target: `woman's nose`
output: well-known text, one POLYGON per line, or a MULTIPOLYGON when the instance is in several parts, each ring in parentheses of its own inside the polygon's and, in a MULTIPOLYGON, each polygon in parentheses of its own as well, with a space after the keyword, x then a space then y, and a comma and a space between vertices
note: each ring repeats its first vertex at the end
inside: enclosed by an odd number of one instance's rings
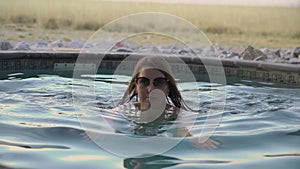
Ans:
POLYGON ((150 82, 150 83, 147 87, 149 94, 152 90, 156 89, 156 88, 153 83, 154 82, 150 82))

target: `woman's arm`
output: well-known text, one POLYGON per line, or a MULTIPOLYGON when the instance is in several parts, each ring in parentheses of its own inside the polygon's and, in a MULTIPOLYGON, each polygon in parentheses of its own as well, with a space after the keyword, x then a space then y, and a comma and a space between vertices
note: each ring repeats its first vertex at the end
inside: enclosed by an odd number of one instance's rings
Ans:
POLYGON ((177 131, 176 135, 173 136, 180 137, 188 137, 190 140, 190 142, 194 147, 204 149, 217 149, 220 144, 220 143, 212 139, 208 138, 205 140, 203 142, 201 138, 200 140, 200 137, 193 136, 188 130, 187 128, 183 127, 182 128, 178 128, 177 131))

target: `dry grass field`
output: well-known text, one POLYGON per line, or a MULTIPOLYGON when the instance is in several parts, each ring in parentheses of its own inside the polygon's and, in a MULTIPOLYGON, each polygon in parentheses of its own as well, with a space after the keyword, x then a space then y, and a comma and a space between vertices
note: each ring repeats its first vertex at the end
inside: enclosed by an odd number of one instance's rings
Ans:
MULTIPOLYGON (((0 39, 11 40, 23 40, 21 39, 35 40, 47 35, 53 38, 73 39, 80 38, 88 38, 97 29, 114 20, 126 15, 141 12, 162 12, 167 13, 181 17, 191 22, 204 32, 213 43, 230 46, 235 45, 253 45, 258 47, 287 48, 292 48, 300 45, 300 7, 259 7, 237 6, 219 6, 203 5, 181 4, 164 4, 154 3, 112 2, 92 0, 11 0, 0 0, 0 39)), ((115 36, 112 31, 110 36, 115 36)))

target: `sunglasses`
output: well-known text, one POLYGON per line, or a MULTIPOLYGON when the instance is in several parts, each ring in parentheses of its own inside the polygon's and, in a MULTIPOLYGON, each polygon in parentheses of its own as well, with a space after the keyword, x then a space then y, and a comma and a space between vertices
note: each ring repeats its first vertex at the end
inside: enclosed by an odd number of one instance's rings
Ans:
MULTIPOLYGON (((152 83, 153 83, 154 86, 160 88, 164 87, 169 81, 167 78, 161 77, 157 77, 159 78, 155 78, 152 83)), ((145 77, 137 77, 136 79, 136 83, 141 86, 144 87, 146 87, 150 85, 150 79, 149 79, 145 77)))

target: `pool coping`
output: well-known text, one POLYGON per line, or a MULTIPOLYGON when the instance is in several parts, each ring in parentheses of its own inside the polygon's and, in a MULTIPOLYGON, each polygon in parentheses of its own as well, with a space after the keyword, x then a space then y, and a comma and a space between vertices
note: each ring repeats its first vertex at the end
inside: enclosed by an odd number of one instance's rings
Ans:
MULTIPOLYGON (((300 87, 300 65, 285 64, 279 63, 270 63, 259 61, 223 59, 212 57, 191 57, 179 55, 162 55, 171 59, 174 57, 179 58, 191 67, 192 71, 196 74, 203 74, 207 73, 206 69, 209 67, 220 67, 220 63, 222 63, 226 77, 235 77, 244 80, 250 80, 262 82, 281 84, 293 87, 300 87)), ((54 73, 58 71, 71 71, 79 55, 83 55, 91 61, 100 55, 105 56, 102 62, 106 62, 107 64, 103 63, 102 67, 111 69, 116 68, 119 62, 126 58, 128 55, 140 57, 148 54, 128 53, 107 53, 109 54, 101 53, 94 53, 90 52, 84 53, 69 51, 0 51, 0 70, 4 73, 15 73, 27 70, 55 70, 54 73)), ((0 75, 0 79, 5 79, 4 75, 0 75)))

